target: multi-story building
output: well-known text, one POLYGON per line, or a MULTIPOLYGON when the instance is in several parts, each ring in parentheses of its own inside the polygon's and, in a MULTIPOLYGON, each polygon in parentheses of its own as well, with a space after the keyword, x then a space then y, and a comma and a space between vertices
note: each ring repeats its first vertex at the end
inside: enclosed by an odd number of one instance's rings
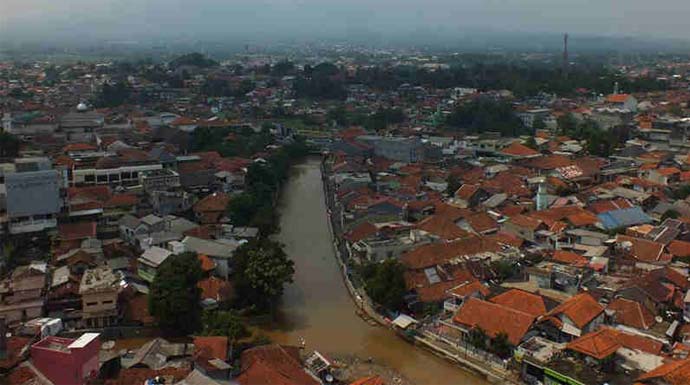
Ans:
POLYGON ((53 336, 49 336, 34 344, 31 348, 31 357, 33 366, 44 376, 54 384, 60 384, 81 385, 86 384, 88 380, 97 377, 99 372, 99 353, 101 344, 98 333, 86 333, 77 339, 61 338, 53 336))
POLYGON ((5 193, 5 203, 8 221, 8 229, 10 234, 18 234, 42 231, 57 226, 56 215, 60 212, 62 205, 60 190, 62 185, 59 172, 53 169, 50 162, 47 158, 28 158, 15 160, 13 167, 7 167, 0 182, 0 194, 5 193))
POLYGON ((357 140, 372 146, 374 149, 374 154, 391 160, 407 163, 414 163, 422 160, 423 156, 423 143, 417 138, 390 137, 386 137, 370 135, 357 136, 357 140))
POLYGON ((118 323, 120 316, 118 304, 118 298, 121 286, 122 277, 117 273, 106 267, 91 269, 85 271, 80 283, 79 292, 82 297, 82 318, 83 322, 86 327, 103 327, 113 325, 118 323))
POLYGON ((178 173, 170 169, 158 169, 151 171, 143 172, 139 174, 139 182, 142 186, 145 192, 160 191, 167 191, 175 188, 180 187, 180 177, 178 173))

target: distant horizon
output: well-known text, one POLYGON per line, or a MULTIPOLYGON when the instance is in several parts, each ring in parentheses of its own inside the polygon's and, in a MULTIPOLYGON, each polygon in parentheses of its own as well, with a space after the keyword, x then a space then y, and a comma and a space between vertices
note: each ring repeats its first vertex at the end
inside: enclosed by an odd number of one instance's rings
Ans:
MULTIPOLYGON (((663 7, 641 0, 629 0, 622 4, 612 0, 575 0, 562 4, 548 0, 351 0, 347 1, 333 0, 197 0, 80 0, 2 0, 0 7, 0 42, 2 46, 44 42, 50 44, 70 46, 103 42, 126 41, 150 42, 157 41, 195 40, 202 41, 226 40, 231 44, 240 44, 248 40, 267 42, 289 39, 302 40, 332 40, 372 42, 407 40, 414 44, 445 44, 454 40, 473 40, 479 35, 516 35, 545 36, 567 32, 572 36, 587 36, 613 39, 656 40, 689 43, 690 27, 685 20, 690 11, 690 1, 667 0, 663 7)), ((481 40, 477 44, 492 44, 481 40)))

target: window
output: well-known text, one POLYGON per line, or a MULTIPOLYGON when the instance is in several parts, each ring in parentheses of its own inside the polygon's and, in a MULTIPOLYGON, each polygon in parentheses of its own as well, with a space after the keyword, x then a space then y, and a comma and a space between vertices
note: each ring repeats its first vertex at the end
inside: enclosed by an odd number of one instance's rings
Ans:
POLYGON ((113 304, 113 300, 106 300, 108 301, 103 301, 102 304, 106 305, 113 304))
POLYGON ((97 178, 97 182, 108 182, 108 176, 106 175, 98 175, 97 178))
POLYGON ((95 180, 95 176, 93 175, 85 175, 85 182, 94 182, 95 180))
POLYGON ((96 306, 99 304, 96 302, 88 302, 87 301, 86 306, 96 306))

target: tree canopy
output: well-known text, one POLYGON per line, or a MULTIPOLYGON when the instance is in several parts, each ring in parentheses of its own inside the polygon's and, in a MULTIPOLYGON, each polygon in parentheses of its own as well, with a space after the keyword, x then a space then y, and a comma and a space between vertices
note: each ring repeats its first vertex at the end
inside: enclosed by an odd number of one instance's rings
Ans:
POLYGON ((203 328, 200 334, 206 336, 224 336, 228 337, 230 341, 236 341, 244 337, 248 337, 250 333, 246 327, 241 317, 233 311, 205 311, 202 318, 203 328))
POLYGON ((202 278, 202 271, 200 262, 195 253, 184 253, 168 257, 159 267, 150 289, 149 298, 149 312, 157 321, 159 326, 166 332, 176 335, 187 335, 199 329, 201 318, 201 310, 200 299, 201 291, 197 286, 198 281, 202 278))
POLYGON ((125 103, 130 95, 130 88, 123 82, 117 82, 113 84, 105 83, 102 87, 100 93, 97 95, 95 104, 99 107, 116 107, 125 103))
POLYGON ((7 132, 0 132, 0 157, 17 157, 19 152, 20 147, 20 143, 19 139, 15 136, 7 132))
POLYGON ((296 95, 300 98, 329 99, 344 99, 347 95, 343 80, 340 74, 338 67, 330 63, 322 63, 314 67, 306 66, 303 72, 296 79, 293 86, 296 95))
POLYGON ((406 290, 404 276, 405 268, 401 263, 394 259, 388 259, 380 263, 373 263, 362 266, 362 276, 364 279, 366 292, 373 301, 382 306, 390 310, 399 310, 404 304, 404 297, 406 290))
POLYGON ((498 101, 487 98, 479 98, 472 101, 460 105, 447 117, 446 124, 456 129, 464 131, 468 133, 480 133, 490 131, 500 132, 503 136, 516 136, 523 134, 531 133, 531 128, 527 129, 523 126, 522 122, 515 114, 512 107, 508 102, 502 101, 498 101))
POLYGON ((169 63, 170 67, 177 68, 183 66, 194 66, 203 68, 214 67, 219 65, 219 63, 211 59, 200 53, 191 53, 183 55, 176 58, 169 63))
POLYGON ((294 271, 294 263, 289 259, 280 243, 265 238, 260 240, 254 240, 239 247, 234 254, 235 264, 233 279, 237 293, 237 305, 244 308, 253 307, 258 311, 271 310, 276 302, 282 295, 285 285, 292 282, 294 271))

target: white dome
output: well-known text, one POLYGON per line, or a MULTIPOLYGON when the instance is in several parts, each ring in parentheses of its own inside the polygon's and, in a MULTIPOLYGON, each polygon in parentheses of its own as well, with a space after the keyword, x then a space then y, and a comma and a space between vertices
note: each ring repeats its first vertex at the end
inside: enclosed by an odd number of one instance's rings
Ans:
POLYGON ((88 106, 84 103, 82 102, 78 104, 77 109, 79 111, 86 111, 88 110, 88 106))

